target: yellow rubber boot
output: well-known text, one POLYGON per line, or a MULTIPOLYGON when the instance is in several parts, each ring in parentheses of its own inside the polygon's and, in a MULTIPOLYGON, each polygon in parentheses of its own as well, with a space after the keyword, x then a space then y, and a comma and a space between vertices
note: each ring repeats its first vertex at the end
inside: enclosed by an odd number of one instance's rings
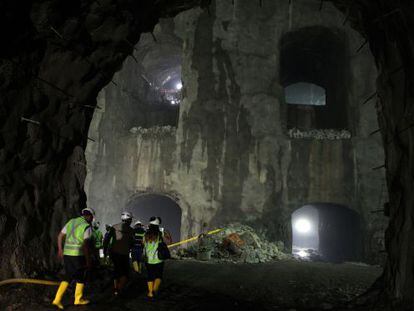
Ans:
POLYGON ((156 294, 159 290, 161 283, 161 279, 157 278, 159 279, 155 279, 153 289, 154 293, 156 294))
POLYGON ((69 285, 69 283, 65 281, 64 281, 60 283, 60 284, 57 292, 55 298, 52 303, 54 305, 58 308, 62 310, 64 309, 64 308, 61 302, 63 296, 69 285))
POLYGON ((80 283, 76 283, 75 296, 74 306, 75 305, 86 305, 90 303, 90 301, 85 299, 83 299, 83 296, 84 284, 80 283))
POLYGON ((154 288, 154 282, 147 282, 148 290, 148 294, 146 295, 150 298, 153 298, 154 296, 153 292, 154 288))

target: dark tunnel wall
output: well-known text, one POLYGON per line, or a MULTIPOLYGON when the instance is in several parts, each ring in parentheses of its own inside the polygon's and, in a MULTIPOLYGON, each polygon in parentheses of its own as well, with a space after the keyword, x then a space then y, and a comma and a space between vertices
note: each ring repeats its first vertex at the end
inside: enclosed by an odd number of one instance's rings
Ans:
MULTIPOLYGON (((85 174, 83 150, 86 144, 88 127, 98 91, 106 84, 132 50, 132 45, 138 41, 140 32, 151 30, 158 17, 167 16, 208 1, 158 1, 155 7, 153 1, 125 1, 114 3, 107 1, 81 1, 62 6, 58 0, 32 2, 2 1, 0 21, 3 41, 8 43, 0 51, 0 220, 1 278, 12 275, 20 275, 47 268, 54 260, 54 250, 51 246, 57 232, 67 217, 75 215, 86 201, 82 188, 85 174)), ((413 32, 414 26, 414 5, 413 1, 357 0, 350 6, 348 1, 332 0, 346 15, 346 20, 366 36, 379 68, 378 92, 370 104, 376 103, 385 147, 387 176, 390 199, 389 209, 390 223, 386 237, 389 258, 382 281, 388 297, 412 301, 414 290, 414 251, 412 247, 414 210, 413 176, 414 142, 413 114, 414 52, 413 32)))

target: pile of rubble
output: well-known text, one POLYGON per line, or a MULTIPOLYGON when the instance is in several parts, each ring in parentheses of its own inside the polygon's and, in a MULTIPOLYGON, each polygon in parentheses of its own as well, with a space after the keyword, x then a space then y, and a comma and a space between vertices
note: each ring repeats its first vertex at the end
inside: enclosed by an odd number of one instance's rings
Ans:
POLYGON ((175 136, 176 132, 176 127, 170 126, 156 126, 149 128, 137 127, 133 127, 128 131, 132 134, 140 135, 144 138, 163 137, 171 136, 175 136))
POLYGON ((351 135, 350 131, 344 129, 340 130, 332 129, 322 129, 302 130, 297 128, 293 128, 288 131, 289 137, 295 139, 307 139, 328 140, 332 140, 351 139, 351 135))
POLYGON ((262 263, 271 261, 291 258, 291 255, 281 252, 284 248, 283 242, 270 242, 255 232, 254 229, 246 225, 236 224, 229 224, 220 233, 201 237, 196 244, 191 245, 186 248, 182 248, 176 251, 177 258, 197 258, 201 260, 210 260, 246 263, 262 263))

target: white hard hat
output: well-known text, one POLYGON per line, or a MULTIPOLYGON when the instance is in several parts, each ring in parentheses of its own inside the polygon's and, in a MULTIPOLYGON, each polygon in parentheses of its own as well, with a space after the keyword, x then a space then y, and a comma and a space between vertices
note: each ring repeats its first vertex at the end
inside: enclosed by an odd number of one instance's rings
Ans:
POLYGON ((159 226, 160 224, 160 222, 158 218, 155 219, 149 222, 149 224, 159 226))
POLYGON ((138 220, 133 224, 135 225, 133 226, 142 225, 142 222, 139 220, 138 220))
POLYGON ((129 212, 123 211, 125 212, 122 212, 121 216, 121 220, 124 221, 131 220, 133 217, 131 213, 129 212))
POLYGON ((82 215, 86 212, 92 214, 90 215, 95 216, 95 211, 91 208, 86 208, 82 209, 81 213, 82 215))

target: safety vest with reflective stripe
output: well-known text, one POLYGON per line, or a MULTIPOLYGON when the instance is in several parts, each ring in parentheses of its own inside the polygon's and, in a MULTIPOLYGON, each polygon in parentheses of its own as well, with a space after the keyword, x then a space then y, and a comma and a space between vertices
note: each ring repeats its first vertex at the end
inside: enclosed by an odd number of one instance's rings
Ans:
POLYGON ((77 217, 79 218, 74 218, 69 221, 66 226, 66 235, 64 249, 64 255, 71 256, 84 256, 83 252, 84 234, 85 230, 91 225, 82 217, 77 217))
POLYGON ((141 232, 136 232, 134 233, 134 237, 136 240, 140 240, 142 241, 144 237, 145 233, 145 231, 141 232))
POLYGON ((93 229, 93 237, 96 249, 100 249, 103 248, 103 236, 102 232, 98 229, 93 229))
POLYGON ((137 228, 135 229, 134 230, 134 247, 142 247, 143 243, 143 241, 145 233, 145 229, 143 228, 137 228))
POLYGON ((145 237, 144 240, 144 246, 145 252, 147 259, 148 264, 156 264, 164 262, 158 258, 158 251, 159 239, 156 240, 151 242, 145 241, 145 237))

